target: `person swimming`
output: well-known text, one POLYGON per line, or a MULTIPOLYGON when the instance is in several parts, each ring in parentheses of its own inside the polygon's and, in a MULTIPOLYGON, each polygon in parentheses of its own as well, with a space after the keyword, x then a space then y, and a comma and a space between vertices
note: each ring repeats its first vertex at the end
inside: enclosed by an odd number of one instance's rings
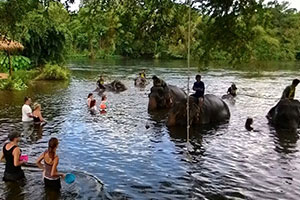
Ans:
POLYGON ((253 131, 253 127, 251 126, 253 123, 253 119, 249 117, 248 117, 245 124, 245 128, 249 131, 253 131))
POLYGON ((47 150, 41 154, 39 158, 37 159, 36 164, 39 168, 43 170, 43 175, 45 187, 52 188, 50 189, 60 190, 61 186, 61 183, 60 178, 64 178, 65 176, 66 175, 57 171, 57 167, 59 163, 59 158, 56 152, 59 143, 57 138, 53 137, 49 140, 48 145, 48 150, 47 150), (40 163, 44 160, 44 164, 40 163))

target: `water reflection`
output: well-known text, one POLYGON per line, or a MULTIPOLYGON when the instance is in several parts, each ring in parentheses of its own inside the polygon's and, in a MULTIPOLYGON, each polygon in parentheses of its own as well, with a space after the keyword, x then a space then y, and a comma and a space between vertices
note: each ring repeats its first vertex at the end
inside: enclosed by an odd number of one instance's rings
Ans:
POLYGON ((272 132, 274 135, 275 151, 279 153, 290 154, 290 153, 294 153, 298 151, 297 146, 297 142, 299 138, 298 132, 297 131, 279 130, 273 130, 272 132))

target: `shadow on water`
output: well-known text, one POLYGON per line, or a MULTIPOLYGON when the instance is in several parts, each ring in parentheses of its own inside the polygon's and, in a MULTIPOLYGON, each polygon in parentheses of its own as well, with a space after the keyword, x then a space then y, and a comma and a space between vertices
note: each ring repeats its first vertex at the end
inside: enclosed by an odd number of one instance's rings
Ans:
POLYGON ((76 181, 72 184, 68 185, 61 179, 62 187, 60 191, 49 189, 51 188, 45 188, 41 175, 43 173, 32 164, 31 167, 23 167, 24 171, 26 175, 26 180, 18 182, 4 182, 0 187, 6 192, 1 196, 6 200, 13 200, 36 199, 54 200, 65 199, 96 199, 103 200, 112 199, 113 197, 104 190, 104 186, 102 182, 96 177, 86 172, 74 171, 68 171, 76 175, 76 181))
POLYGON ((274 135, 275 151, 279 153, 281 153, 288 154, 297 152, 297 144, 299 137, 299 131, 281 130, 277 130, 273 128, 270 128, 271 134, 273 134, 274 135))

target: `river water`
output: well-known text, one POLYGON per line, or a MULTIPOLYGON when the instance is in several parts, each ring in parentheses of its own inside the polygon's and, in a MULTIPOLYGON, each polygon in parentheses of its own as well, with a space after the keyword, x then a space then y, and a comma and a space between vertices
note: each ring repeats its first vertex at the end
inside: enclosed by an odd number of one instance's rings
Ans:
MULTIPOLYGON (((203 80, 206 85, 206 92, 221 96, 226 92, 231 83, 235 82, 238 88, 238 95, 235 103, 228 102, 231 113, 231 118, 228 124, 207 129, 193 128, 191 139, 192 148, 186 148, 186 133, 185 128, 168 129, 165 124, 165 113, 149 115, 147 111, 148 96, 151 84, 144 89, 134 87, 133 80, 138 72, 145 67, 149 76, 156 74, 167 82, 186 89, 187 72, 184 61, 121 60, 117 61, 74 61, 68 65, 72 72, 71 82, 37 82, 31 85, 28 90, 20 92, 0 92, 0 142, 2 147, 9 132, 15 131, 22 132, 22 139, 20 146, 23 152, 29 155, 29 162, 34 163, 39 154, 46 150, 48 140, 55 135, 60 141, 58 152, 60 157, 59 170, 66 172, 73 172, 77 177, 75 184, 69 185, 62 182, 61 194, 54 194, 44 189, 40 170, 33 168, 24 167, 27 181, 20 185, 0 183, 0 199, 132 199, 275 199, 300 199, 300 148, 297 134, 278 134, 267 123, 265 116, 270 108, 277 102, 285 86, 289 84, 294 77, 299 77, 299 70, 285 70, 273 72, 252 72, 216 69, 202 72, 203 80), (99 74, 104 74, 108 82, 119 78, 129 89, 119 94, 107 93, 108 101, 108 113, 92 115, 86 107, 86 95, 95 89, 95 83, 99 74), (43 127, 25 127, 21 121, 21 107, 26 94, 42 105, 43 114, 49 123, 43 127), (247 132, 244 127, 247 116, 254 117, 254 127, 258 132, 247 132), (103 185, 96 180, 101 180, 103 185), (148 124, 150 128, 144 128, 148 124)), ((0 164, 0 179, 3 175, 4 164, 0 164)), ((94 96, 99 104, 101 98, 95 92, 94 96)), ((191 83, 197 71, 193 67, 191 83)), ((296 98, 300 98, 298 89, 296 98)))

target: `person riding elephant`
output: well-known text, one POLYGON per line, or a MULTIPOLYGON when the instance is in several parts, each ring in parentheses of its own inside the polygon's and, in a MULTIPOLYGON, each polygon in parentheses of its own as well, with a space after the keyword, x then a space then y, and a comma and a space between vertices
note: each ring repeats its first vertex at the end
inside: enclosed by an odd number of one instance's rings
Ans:
POLYGON ((156 76, 153 76, 153 86, 150 91, 149 97, 148 110, 151 111, 159 109, 166 109, 171 108, 174 104, 174 103, 182 100, 186 98, 186 93, 181 89, 176 86, 169 85, 164 81, 156 76))
POLYGON ((281 99, 290 99, 290 100, 294 99, 295 95, 295 92, 296 88, 300 81, 299 79, 295 79, 292 81, 292 85, 287 86, 283 92, 282 95, 281 99))
POLYGON ((196 75, 195 80, 196 78, 196 81, 193 86, 193 88, 192 88, 195 92, 192 96, 196 98, 196 100, 201 108, 202 105, 204 100, 205 86, 203 82, 201 80, 201 75, 197 74, 199 75, 196 75))
POLYGON ((271 108, 266 117, 272 125, 279 129, 292 129, 294 130, 298 128, 300 121, 299 122, 300 112, 300 103, 298 100, 294 100, 296 88, 299 83, 299 79, 295 79, 292 81, 292 85, 286 87, 283 92, 281 98, 281 99, 275 106, 271 108))
POLYGON ((105 88, 104 83, 104 79, 102 75, 101 76, 100 74, 99 79, 97 82, 97 87, 99 87, 99 89, 103 89, 104 91, 105 88))
POLYGON ((135 78, 134 82, 135 86, 145 87, 147 84, 147 82, 145 70, 141 71, 143 72, 140 72, 138 77, 136 78, 135 78))
POLYGON ((277 105, 272 108, 271 109, 266 116, 270 123, 271 124, 275 126, 275 128, 279 129, 288 129, 294 131, 299 127, 300 123, 300 102, 297 100, 292 100, 285 98, 286 99, 281 99, 277 105))
MULTIPOLYGON (((226 103, 220 98, 214 95, 210 94, 205 94, 203 103, 200 108, 200 106, 197 101, 196 97, 190 96, 189 101, 189 121, 190 125, 198 125, 213 124, 225 122, 229 120, 230 116, 230 112, 228 107, 226 103)), ((186 107, 187 100, 185 99, 175 105, 170 111, 168 118, 168 126, 174 126, 178 125, 185 126, 187 125, 187 105, 186 107)))
POLYGON ((238 96, 237 95, 237 88, 235 84, 236 83, 232 83, 232 85, 228 88, 227 93, 228 95, 232 95, 234 97, 238 96))

